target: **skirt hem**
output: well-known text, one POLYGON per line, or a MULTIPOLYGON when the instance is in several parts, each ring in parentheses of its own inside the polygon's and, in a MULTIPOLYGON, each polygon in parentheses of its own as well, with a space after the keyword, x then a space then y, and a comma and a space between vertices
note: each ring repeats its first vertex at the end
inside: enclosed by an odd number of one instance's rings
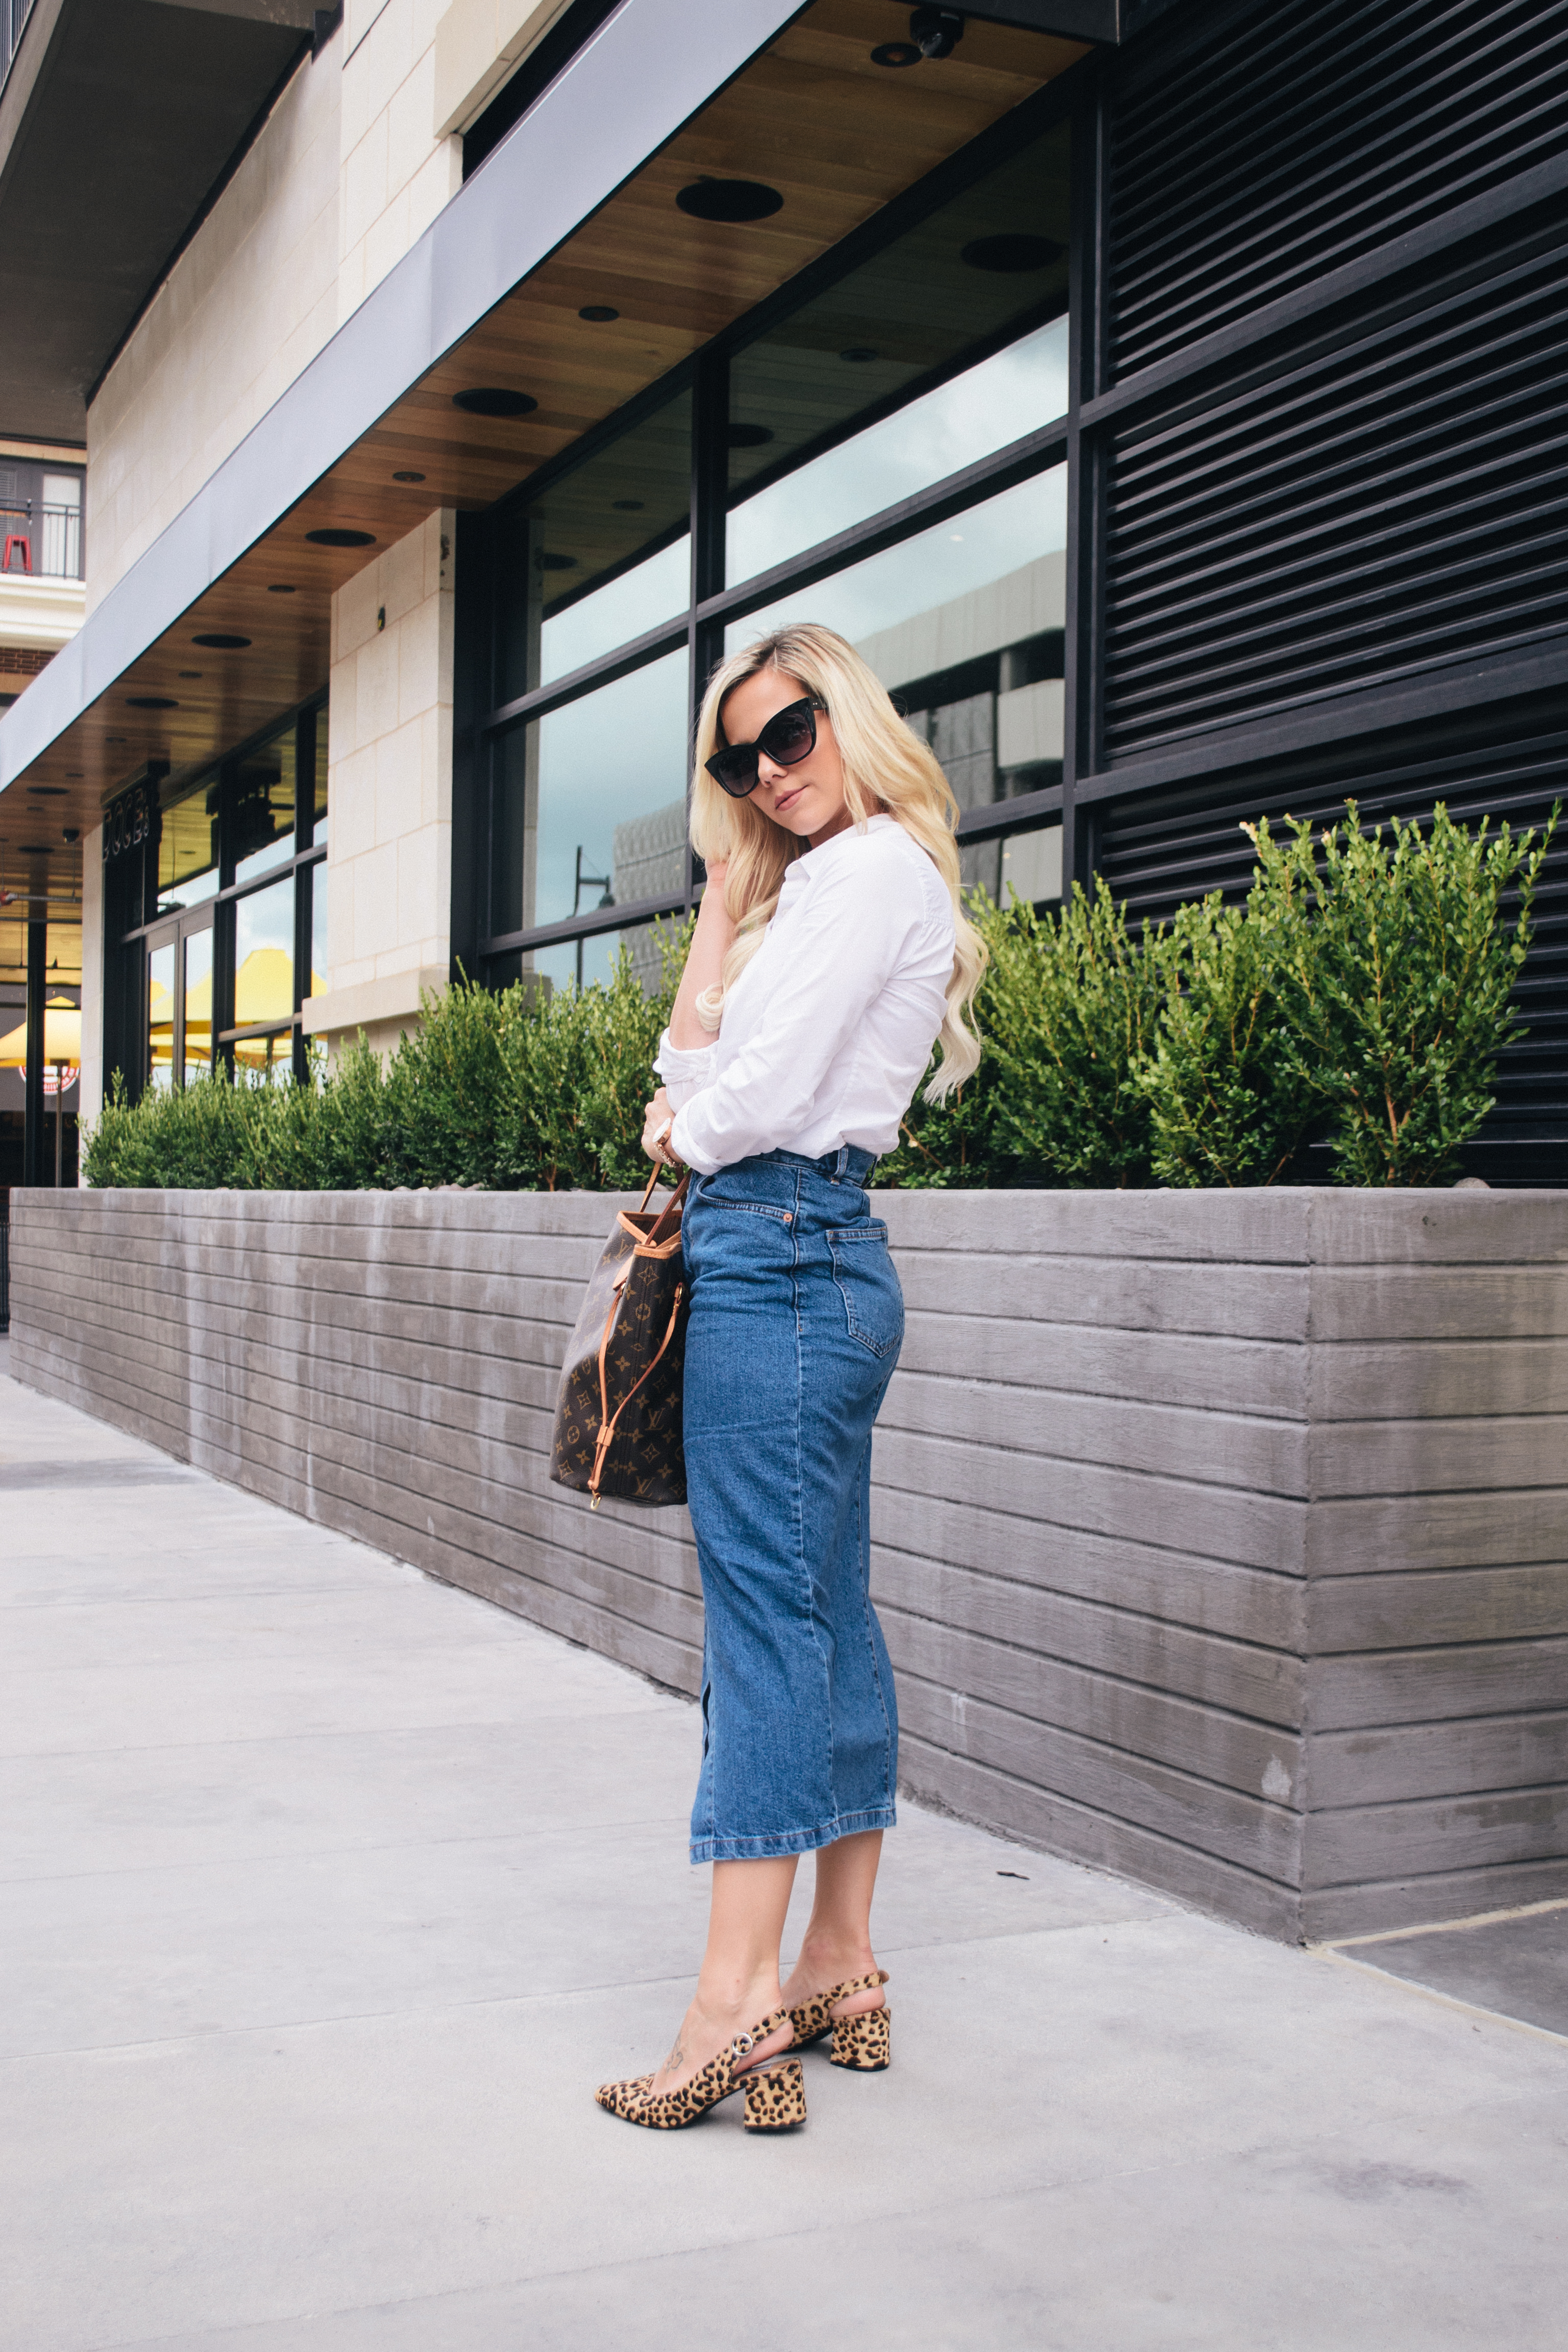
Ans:
POLYGON ((896 1808, 891 1804, 860 1811, 819 1826, 755 1838, 740 1838, 711 1835, 690 1841, 690 1862, 694 1865, 719 1861, 782 1858, 820 1849, 845 1837, 871 1831, 890 1829, 896 1827, 896 1808))

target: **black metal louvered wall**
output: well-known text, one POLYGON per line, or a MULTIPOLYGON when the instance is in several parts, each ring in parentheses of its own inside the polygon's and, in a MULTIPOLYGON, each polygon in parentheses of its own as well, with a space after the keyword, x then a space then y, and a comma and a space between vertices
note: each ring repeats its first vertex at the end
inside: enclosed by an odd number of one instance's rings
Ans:
POLYGON ((1232 8, 1188 5, 1158 38, 1130 51, 1112 124, 1110 215, 1111 362, 1118 381, 1562 152, 1568 124, 1568 4, 1561 0, 1251 0, 1232 8))
POLYGON ((1164 921, 1180 903, 1218 889, 1237 900, 1250 887, 1254 855, 1242 825, 1266 816, 1277 832, 1292 817, 1320 827, 1340 820, 1353 799, 1363 825, 1424 818, 1441 801, 1456 821, 1545 833, 1555 803, 1565 807, 1537 889, 1534 942, 1515 1000, 1528 1034, 1502 1057, 1496 1110, 1471 1162, 1496 1180, 1568 1181, 1568 709, 1558 698, 1534 697, 1457 724, 1413 729, 1370 742, 1273 762, 1216 781, 1107 802, 1097 822, 1096 866, 1135 921, 1164 921))
POLYGON ((1113 763, 1196 731, 1270 719, 1292 706, 1385 683, 1445 662, 1511 653, 1568 625, 1568 204, 1484 258, 1404 287, 1394 313, 1297 333, 1260 381, 1138 418, 1113 436, 1107 497, 1102 748, 1113 763))
MULTIPOLYGON (((1104 69, 1081 279, 1086 286, 1071 660, 1077 702, 1068 780, 1076 871, 1099 870, 1135 918, 1164 918, 1182 898, 1247 887, 1252 855, 1240 825, 1263 814, 1332 821, 1353 797, 1365 822, 1425 815, 1442 799, 1456 818, 1541 827, 1568 788, 1568 0, 1184 0, 1104 69)), ((1519 1005, 1529 1034, 1509 1055, 1475 1164, 1493 1181, 1568 1183, 1568 829, 1551 856, 1519 1005)))

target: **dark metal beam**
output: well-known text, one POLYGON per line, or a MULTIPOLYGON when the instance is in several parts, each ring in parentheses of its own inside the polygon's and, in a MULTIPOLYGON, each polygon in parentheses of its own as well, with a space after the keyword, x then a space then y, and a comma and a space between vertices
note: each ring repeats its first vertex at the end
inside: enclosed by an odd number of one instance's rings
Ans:
POLYGON ((984 6, 964 12, 992 21, 1008 23, 1073 38, 1113 46, 1124 43, 1175 4, 1175 0, 988 0, 984 6))
POLYGON ((29 919, 26 928, 26 981, 25 1117, 23 1183, 27 1187, 45 1183, 44 1057, 46 1045, 45 1006, 47 984, 47 920, 29 919))

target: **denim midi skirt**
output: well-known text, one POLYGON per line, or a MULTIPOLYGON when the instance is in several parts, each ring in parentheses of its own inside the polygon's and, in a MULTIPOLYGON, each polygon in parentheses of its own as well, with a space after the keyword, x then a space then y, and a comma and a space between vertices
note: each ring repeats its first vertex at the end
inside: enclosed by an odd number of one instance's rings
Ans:
POLYGON ((690 1830, 692 1863, 792 1855, 894 1822, 898 1728, 892 1670, 868 1591, 871 1431, 902 1342, 904 1305, 881 1222, 871 1219, 863 1185, 872 1156, 848 1148, 818 1161, 777 1150, 692 1180, 682 1224, 691 1297, 682 1405, 689 1502, 699 1553, 705 1609, 701 1769, 690 1830))

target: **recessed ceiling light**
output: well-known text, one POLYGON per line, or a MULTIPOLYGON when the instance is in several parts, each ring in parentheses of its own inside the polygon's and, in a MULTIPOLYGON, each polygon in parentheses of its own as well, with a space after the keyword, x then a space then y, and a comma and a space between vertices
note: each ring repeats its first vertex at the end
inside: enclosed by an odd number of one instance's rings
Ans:
POLYGON ((162 710, 177 709, 179 705, 174 698, 159 696, 138 696, 126 698, 128 708, 142 710, 162 710))
POLYGON ((183 680, 199 680, 203 674, 195 670, 183 670, 178 673, 178 677, 183 680))
POLYGON ((38 784, 27 787, 28 797, 65 797, 64 787, 38 784))
POLYGON ((679 191, 675 200, 679 208, 692 217, 710 222, 737 224, 754 222, 772 215, 783 207, 783 194, 766 184, 745 179, 701 179, 679 191))
POLYGON ((994 274, 1021 274, 1050 268, 1065 257, 1066 247, 1039 236, 1021 233, 1003 233, 973 240, 962 248, 961 260, 973 268, 994 274))
POLYGON ((358 548, 374 544, 374 535, 362 530, 335 527, 330 527, 310 530, 305 535, 310 543, 334 548, 358 548))
POLYGON ((919 64, 921 60, 922 52, 914 43, 906 41, 894 41, 881 44, 870 51, 871 61, 879 67, 892 68, 905 68, 919 64))
POLYGON ((226 650, 248 647, 252 641, 248 636, 229 633, 205 633, 192 636, 192 644, 205 648, 226 650))
POLYGON ((616 320, 621 316, 617 309, 605 305, 592 304, 582 307, 578 313, 580 320, 592 323, 605 323, 616 320))
POLYGON ((732 450, 757 447, 770 444, 774 438, 773 429, 759 424, 734 421, 728 427, 728 445, 732 450))
POLYGON ((67 771, 66 773, 68 779, 83 780, 85 771, 67 771))
POLYGON ((840 360, 852 364, 863 364, 876 361, 879 356, 878 351, 870 347, 858 346, 844 349, 839 354, 840 360))
POLYGON ((292 583, 270 583, 267 593, 280 594, 291 594, 298 592, 292 583))
POLYGON ((638 499, 618 499, 612 502, 614 510, 623 512, 639 512, 644 510, 646 501, 638 499))
POLYGON ((42 856, 53 854, 53 845, 35 844, 18 844, 18 854, 23 856, 42 856))
POLYGON ((542 551, 535 557, 536 568, 542 572, 559 572, 578 568, 578 558, 566 553, 542 551))
POLYGON ((395 471, 392 478, 396 483, 416 484, 423 482, 426 478, 423 472, 410 469, 395 471))
POLYGON ((538 408, 538 401, 525 393, 504 388, 481 386, 465 390, 452 396, 453 404, 468 414, 492 418, 514 418, 529 415, 538 408))

